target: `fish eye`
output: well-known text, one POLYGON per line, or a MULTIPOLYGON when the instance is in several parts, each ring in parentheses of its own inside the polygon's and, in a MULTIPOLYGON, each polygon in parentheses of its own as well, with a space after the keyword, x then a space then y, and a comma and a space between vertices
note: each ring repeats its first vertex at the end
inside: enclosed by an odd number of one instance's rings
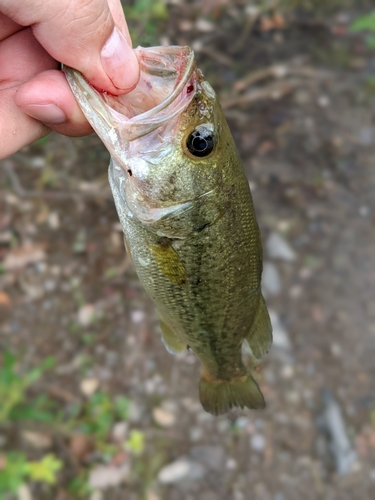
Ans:
POLYGON ((207 156, 211 153, 213 149, 215 144, 214 135, 211 130, 203 126, 198 126, 188 137, 186 143, 187 148, 191 154, 197 157, 203 157, 207 156))

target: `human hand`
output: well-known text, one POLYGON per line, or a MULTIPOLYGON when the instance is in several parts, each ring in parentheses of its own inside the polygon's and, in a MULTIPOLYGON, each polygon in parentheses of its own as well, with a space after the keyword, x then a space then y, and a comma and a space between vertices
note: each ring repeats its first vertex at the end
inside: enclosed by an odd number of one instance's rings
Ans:
POLYGON ((95 88, 117 95, 127 93, 135 87, 139 77, 138 62, 131 49, 131 42, 120 0, 23 0, 19 3, 12 0, 0 0, 0 159, 13 153, 25 145, 47 135, 51 129, 68 136, 78 136, 90 134, 92 130, 81 111, 71 92, 64 75, 60 70, 60 62, 80 71, 95 88))

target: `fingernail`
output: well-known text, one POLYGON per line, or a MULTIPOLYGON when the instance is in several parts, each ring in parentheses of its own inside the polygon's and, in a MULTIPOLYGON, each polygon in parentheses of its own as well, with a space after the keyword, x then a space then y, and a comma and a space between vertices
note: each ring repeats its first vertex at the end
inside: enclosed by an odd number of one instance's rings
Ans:
POLYGON ((139 75, 139 64, 133 51, 122 34, 115 28, 101 51, 101 61, 104 70, 112 82, 114 86, 120 89, 127 90, 132 89, 137 83, 139 75))
POLYGON ((22 106, 22 110, 29 115, 34 118, 44 123, 49 124, 61 124, 67 121, 67 117, 63 111, 59 107, 54 104, 36 104, 30 105, 22 106))

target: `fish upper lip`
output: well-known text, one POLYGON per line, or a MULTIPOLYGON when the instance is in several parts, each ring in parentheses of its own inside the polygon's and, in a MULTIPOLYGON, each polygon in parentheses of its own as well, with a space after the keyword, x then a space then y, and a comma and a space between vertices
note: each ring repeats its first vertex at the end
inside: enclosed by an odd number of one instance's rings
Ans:
MULTIPOLYGON (((92 86, 79 72, 66 66, 63 69, 67 76, 69 82, 74 84, 79 88, 86 98, 91 96, 91 105, 93 105, 92 99, 99 100, 102 104, 101 109, 96 109, 105 119, 102 106, 113 112, 112 120, 117 115, 122 117, 129 125, 141 122, 145 122, 166 108, 179 96, 191 77, 195 69, 196 65, 193 50, 187 46, 182 47, 178 46, 165 47, 161 46, 149 48, 137 47, 134 51, 139 61, 141 69, 150 74, 157 74, 163 71, 163 67, 155 64, 147 64, 147 62, 154 61, 162 63, 164 61, 169 62, 169 72, 172 73, 173 69, 173 58, 182 60, 184 57, 187 61, 178 68, 179 72, 176 85, 172 92, 162 101, 156 106, 144 112, 129 118, 119 112, 114 110, 106 100, 107 93, 101 91, 92 86), (159 50, 163 55, 157 55, 159 50)), ((165 63, 164 70, 168 74, 168 68, 165 63)))
MULTIPOLYGON (((133 122, 145 121, 149 118, 163 110, 171 104, 182 91, 188 82, 195 69, 195 62, 194 53, 190 47, 184 47, 172 46, 167 48, 163 47, 154 47, 151 51, 156 53, 159 49, 163 54, 165 60, 168 52, 181 59, 184 55, 188 60, 180 70, 179 76, 180 78, 172 93, 158 105, 145 112, 135 116, 128 121, 133 122), (185 54, 181 53, 185 52, 185 54)), ((135 51, 138 58, 140 58, 150 52, 150 49, 138 47, 135 51)), ((157 68, 156 67, 152 69, 156 72, 157 68)), ((142 61, 139 62, 142 69, 142 61)), ((151 75, 152 68, 150 72, 151 75)))

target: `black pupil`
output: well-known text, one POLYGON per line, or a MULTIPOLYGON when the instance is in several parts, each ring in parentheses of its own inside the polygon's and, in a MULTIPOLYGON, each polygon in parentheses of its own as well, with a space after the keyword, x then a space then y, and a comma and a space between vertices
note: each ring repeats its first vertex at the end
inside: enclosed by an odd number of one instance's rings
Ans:
POLYGON ((199 130, 194 130, 189 136, 187 140, 187 147, 191 154, 198 157, 203 157, 209 155, 212 151, 214 146, 214 142, 213 135, 209 131, 199 130))

